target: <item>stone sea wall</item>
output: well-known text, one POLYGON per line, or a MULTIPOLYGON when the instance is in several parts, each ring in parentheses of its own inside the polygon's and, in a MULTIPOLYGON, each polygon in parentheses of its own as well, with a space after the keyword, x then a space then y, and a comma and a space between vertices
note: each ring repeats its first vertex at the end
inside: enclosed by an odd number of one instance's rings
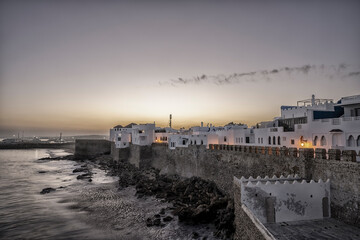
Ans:
POLYGON ((110 154, 111 152, 111 142, 107 140, 91 139, 76 139, 75 144, 75 157, 78 159, 90 158, 103 154, 110 154))
MULTIPOLYGON (((360 226, 360 163, 356 162, 356 153, 351 151, 330 150, 327 152, 323 149, 308 149, 255 147, 220 145, 210 145, 210 149, 206 149, 205 146, 192 146, 170 150, 166 144, 154 144, 150 146, 142 146, 132 145, 125 149, 117 149, 113 146, 109 147, 114 160, 128 161, 138 167, 146 168, 151 167, 157 168, 164 174, 176 174, 186 177, 198 176, 206 180, 214 181, 220 189, 230 196, 234 196, 233 183, 233 177, 255 177, 275 176, 294 174, 298 174, 301 178, 318 180, 320 178, 325 181, 328 177, 331 181, 331 216, 350 224, 360 226)), ((85 149, 92 153, 97 152, 97 148, 104 152, 109 148, 102 143, 98 146, 93 142, 88 144, 82 143, 79 148, 83 154, 85 149), (89 150, 93 145, 95 149, 89 150)))

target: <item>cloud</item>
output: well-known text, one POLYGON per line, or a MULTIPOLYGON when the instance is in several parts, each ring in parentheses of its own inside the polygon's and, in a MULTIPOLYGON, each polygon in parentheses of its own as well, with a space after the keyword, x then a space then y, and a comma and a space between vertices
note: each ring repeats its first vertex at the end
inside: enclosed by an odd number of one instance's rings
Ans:
POLYGON ((360 75, 360 71, 356 71, 358 72, 351 72, 347 75, 350 77, 355 76, 359 76, 360 75))
POLYGON ((354 72, 346 73, 349 66, 343 63, 336 66, 314 65, 307 64, 299 67, 285 67, 269 70, 262 70, 246 72, 235 73, 226 75, 224 74, 212 75, 207 75, 203 74, 189 78, 180 77, 176 79, 172 79, 168 81, 163 82, 159 82, 160 85, 173 85, 171 86, 194 84, 199 84, 208 83, 218 85, 240 84, 243 82, 245 82, 271 81, 273 77, 286 72, 289 75, 300 74, 307 75, 313 71, 317 71, 322 73, 327 70, 331 74, 327 76, 330 80, 331 78, 328 76, 338 76, 342 78, 358 76, 360 72, 354 72))

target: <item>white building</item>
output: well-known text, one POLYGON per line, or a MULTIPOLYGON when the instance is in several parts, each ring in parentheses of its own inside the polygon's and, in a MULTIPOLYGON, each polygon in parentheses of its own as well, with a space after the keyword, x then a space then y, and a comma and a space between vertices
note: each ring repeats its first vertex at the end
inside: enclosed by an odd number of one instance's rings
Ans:
POLYGON ((296 106, 281 106, 281 115, 272 121, 262 122, 251 128, 246 125, 236 124, 229 124, 223 127, 216 127, 209 123, 206 127, 202 122, 200 126, 193 127, 186 131, 177 131, 171 128, 155 128, 155 124, 144 124, 140 125, 132 124, 122 128, 121 124, 110 129, 110 140, 116 142, 116 147, 128 147, 130 143, 137 145, 150 145, 153 143, 168 143, 170 149, 174 149, 178 147, 187 147, 190 145, 203 145, 208 148, 210 144, 243 145, 254 146, 290 147, 303 148, 316 148, 350 150, 355 150, 358 154, 360 150, 360 95, 345 97, 336 102, 330 99, 316 99, 314 95, 310 99, 298 101, 296 106))
POLYGON ((272 123, 266 122, 265 124, 261 123, 259 127, 254 129, 255 144, 250 143, 250 145, 262 146, 275 146, 319 148, 331 149, 352 150, 359 152, 360 148, 360 95, 343 98, 336 103, 328 99, 315 99, 314 94, 312 99, 299 101, 297 106, 281 106, 281 117, 275 119, 272 123))
POLYGON ((155 124, 141 124, 139 125, 133 125, 132 128, 132 144, 137 145, 145 146, 146 145, 151 145, 154 141, 155 143, 155 124))

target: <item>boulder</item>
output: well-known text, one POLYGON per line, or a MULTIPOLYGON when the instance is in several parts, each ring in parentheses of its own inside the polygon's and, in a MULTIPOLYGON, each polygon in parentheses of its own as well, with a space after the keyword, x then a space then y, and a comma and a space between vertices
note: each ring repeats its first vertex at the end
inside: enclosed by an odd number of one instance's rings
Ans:
POLYGON ((52 188, 45 188, 39 193, 41 194, 45 194, 56 191, 56 189, 52 188))

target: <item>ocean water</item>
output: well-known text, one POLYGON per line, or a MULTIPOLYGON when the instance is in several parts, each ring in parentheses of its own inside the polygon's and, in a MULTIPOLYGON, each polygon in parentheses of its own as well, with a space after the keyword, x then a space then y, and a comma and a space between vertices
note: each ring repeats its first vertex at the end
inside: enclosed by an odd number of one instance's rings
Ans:
POLYGON ((30 149, 32 150, 0 150, 0 239, 101 239, 105 236, 106 232, 98 230, 80 220, 79 216, 87 213, 72 210, 64 199, 68 199, 77 189, 81 189, 90 184, 95 185, 104 182, 116 181, 115 177, 108 177, 100 170, 92 183, 75 179, 77 174, 72 173, 72 170, 79 166, 76 162, 66 160, 54 161, 39 161, 38 159, 43 157, 68 155, 64 150, 30 149), (48 187, 56 188, 56 191, 49 194, 40 194, 41 190, 48 187))
POLYGON ((53 239, 99 239, 118 239, 125 240, 148 239, 193 239, 194 232, 209 240, 218 239, 212 235, 215 230, 214 225, 187 225, 179 222, 177 217, 171 214, 171 205, 153 197, 138 199, 135 195, 136 191, 134 187, 118 190, 117 177, 109 176, 103 171, 91 165, 93 175, 92 182, 75 179, 80 173, 72 173, 75 168, 80 167, 82 163, 66 160, 37 160, 40 158, 61 156, 70 154, 63 150, 45 149, 31 149, 29 150, 0 150, 0 239, 53 239), (170 216, 175 220, 166 223, 160 227, 146 227, 146 219, 155 215, 165 208, 167 213, 161 217, 170 216), (43 189, 50 187, 57 190, 48 194, 39 194, 43 189))

